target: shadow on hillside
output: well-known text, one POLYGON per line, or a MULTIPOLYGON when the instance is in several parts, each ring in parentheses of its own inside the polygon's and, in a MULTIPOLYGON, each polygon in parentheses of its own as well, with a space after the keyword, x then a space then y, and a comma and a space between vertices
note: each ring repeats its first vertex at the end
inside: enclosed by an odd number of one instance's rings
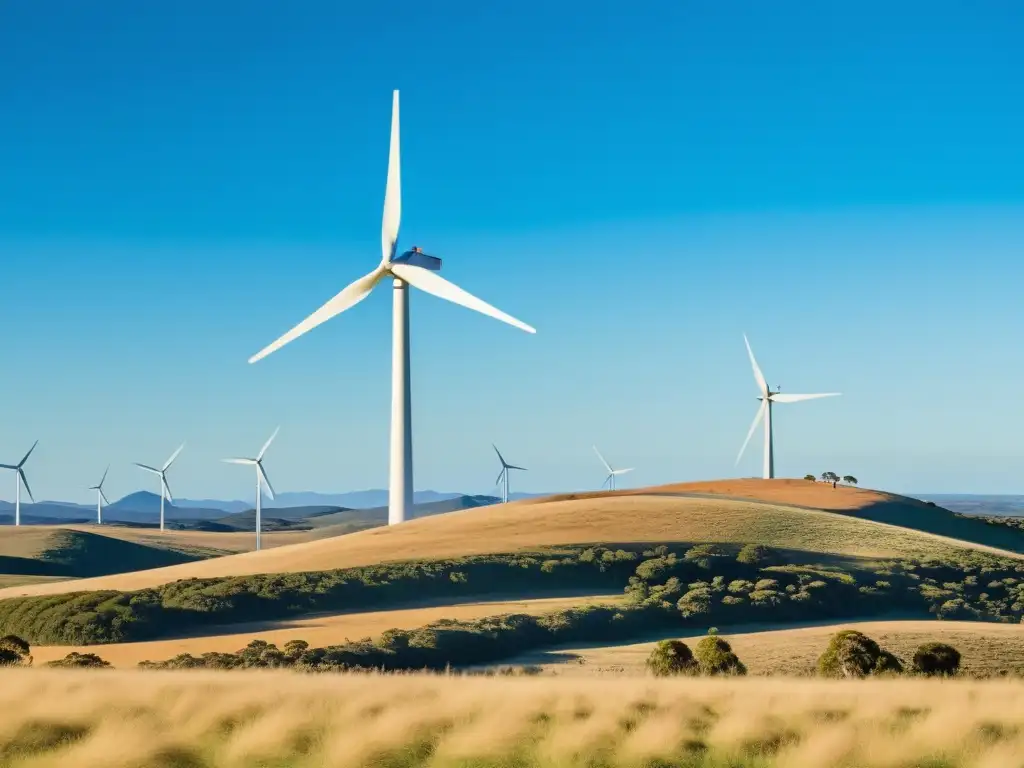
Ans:
POLYGON ((649 494, 668 496, 769 504, 773 506, 812 510, 888 524, 1004 550, 1024 555, 1024 530, 988 524, 983 520, 959 516, 949 510, 939 506, 909 498, 903 501, 885 501, 873 503, 860 508, 843 510, 823 510, 818 507, 714 494, 665 492, 649 494))

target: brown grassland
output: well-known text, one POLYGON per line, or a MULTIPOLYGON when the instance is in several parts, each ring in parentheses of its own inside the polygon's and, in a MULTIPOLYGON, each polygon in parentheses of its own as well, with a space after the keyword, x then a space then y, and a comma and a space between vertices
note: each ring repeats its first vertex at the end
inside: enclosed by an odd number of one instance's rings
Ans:
MULTIPOLYGON (((1024 625, 957 621, 913 620, 909 621, 863 621, 765 631, 756 627, 728 627, 727 639, 751 675, 803 676, 811 674, 818 658, 834 633, 841 629, 855 629, 866 634, 909 664, 917 647, 927 642, 942 642, 955 646, 962 654, 961 671, 972 677, 998 676, 1002 673, 1024 677, 1024 625)), ((509 660, 509 664, 538 665, 545 671, 564 676, 625 675, 643 674, 646 660, 657 643, 652 641, 591 647, 564 647, 528 654, 509 660)), ((665 636, 682 640, 692 647, 704 635, 679 633, 665 636)))
MULTIPOLYGON (((729 498, 723 493, 736 494, 744 481, 721 482, 723 499, 675 495, 675 488, 702 487, 685 493, 709 493, 701 483, 636 491, 575 495, 571 498, 554 497, 472 509, 410 521, 401 526, 376 528, 351 534, 184 564, 69 582, 0 589, 0 597, 101 589, 136 590, 187 578, 205 578, 325 570, 413 559, 428 559, 533 550, 576 544, 612 542, 755 542, 770 546, 867 557, 941 556, 969 549, 987 551, 1018 559, 1021 555, 917 530, 814 509, 729 498)), ((810 503, 825 504, 821 497, 836 492, 852 510, 858 497, 864 509, 880 499, 900 499, 878 492, 796 481, 750 481, 768 486, 763 492, 810 503)))
POLYGON ((1019 768, 1024 758, 1024 684, 1005 681, 876 680, 853 682, 815 680, 475 678, 434 676, 302 675, 274 672, 223 673, 96 670, 11 670, 0 673, 0 763, 19 768, 202 768, 298 768, 535 766, 541 767, 682 766, 709 768, 1019 768))
POLYGON ((256 638, 281 646, 291 640, 304 640, 314 647, 328 646, 366 637, 375 637, 389 629, 415 629, 442 619, 471 620, 507 613, 539 614, 587 604, 609 604, 623 600, 622 595, 594 596, 581 596, 497 601, 483 601, 382 611, 366 611, 336 615, 304 616, 283 621, 233 625, 224 628, 222 634, 213 633, 181 638, 141 642, 82 646, 32 646, 32 655, 36 665, 61 658, 71 652, 96 653, 115 667, 133 667, 143 660, 159 661, 185 652, 198 656, 208 652, 234 653, 256 638))

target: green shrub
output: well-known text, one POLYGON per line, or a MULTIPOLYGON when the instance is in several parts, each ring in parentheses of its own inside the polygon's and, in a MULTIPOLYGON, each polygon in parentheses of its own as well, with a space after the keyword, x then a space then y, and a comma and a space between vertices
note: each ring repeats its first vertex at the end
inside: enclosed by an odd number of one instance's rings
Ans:
POLYGON ((26 664, 31 664, 30 647, 28 642, 15 635, 8 635, 0 638, 0 666, 12 666, 26 664))
POLYGON ((82 654, 75 652, 71 652, 62 659, 47 662, 45 666, 50 667, 69 667, 92 668, 110 668, 111 664, 95 654, 91 653, 86 653, 82 654))
POLYGON ((948 644, 934 642, 922 644, 915 651, 912 664, 913 671, 920 674, 931 676, 951 676, 957 674, 960 668, 961 656, 958 650, 948 644))
POLYGON ((853 630, 842 630, 834 635, 825 651, 819 658, 817 665, 818 672, 821 676, 840 678, 857 678, 885 673, 895 674, 902 671, 902 664, 894 655, 880 648, 876 642, 859 631, 853 630))
POLYGON ((781 558, 775 550, 767 546, 756 544, 746 544, 739 552, 736 559, 740 563, 762 567, 775 565, 781 562, 781 558))
POLYGON ((680 640, 663 640, 658 643, 647 659, 646 666, 649 671, 656 676, 695 675, 698 671, 698 665, 690 648, 680 640))
POLYGON ((746 675, 747 671, 745 667, 732 650, 730 644, 716 634, 709 634, 708 636, 700 640, 696 647, 694 654, 701 675, 715 676, 720 675, 746 675))

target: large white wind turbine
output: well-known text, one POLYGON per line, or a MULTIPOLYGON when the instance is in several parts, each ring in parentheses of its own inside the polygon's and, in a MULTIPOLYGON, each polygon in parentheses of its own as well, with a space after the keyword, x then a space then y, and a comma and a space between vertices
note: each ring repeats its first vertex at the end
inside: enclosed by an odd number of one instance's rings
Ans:
POLYGON ((825 397, 837 396, 842 393, 804 394, 781 394, 778 390, 772 393, 756 361, 748 340, 744 333, 744 339, 757 384, 761 394, 757 398, 761 403, 736 460, 737 465, 761 419, 765 420, 764 433, 764 458, 763 475, 764 479, 774 479, 774 462, 772 408, 774 403, 791 403, 825 397))
POLYGON ((0 468, 15 471, 16 477, 15 525, 20 527, 20 495, 21 487, 23 484, 30 498, 34 504, 34 499, 23 468, 28 459, 38 444, 38 439, 18 464, 12 465, 0 464, 0 468))
POLYGON ((441 259, 424 254, 417 246, 397 256, 396 248, 399 230, 401 207, 399 135, 399 93, 396 89, 393 94, 393 104, 389 158, 382 224, 382 260, 374 270, 353 282, 294 328, 249 359, 250 363, 256 362, 308 331, 362 301, 380 281, 393 277, 393 337, 389 504, 389 525, 403 522, 412 509, 413 481, 409 331, 409 285, 533 333, 535 329, 475 297, 435 273, 441 268, 441 259))
POLYGON ((613 469, 604 458, 595 445, 594 447, 595 452, 608 472, 609 473, 602 484, 602 489, 608 484, 609 490, 615 490, 615 478, 620 475, 633 471, 634 468, 617 469, 613 469))
POLYGON ((97 523, 98 525, 102 524, 102 504, 105 503, 110 504, 103 491, 103 484, 109 470, 109 465, 108 465, 98 485, 90 487, 89 490, 93 490, 97 491, 97 523))
POLYGON ((255 511, 256 517, 256 551, 261 550, 261 507, 262 485, 265 483, 269 497, 274 500, 274 491, 262 463, 263 456, 279 431, 279 426, 265 443, 256 458, 231 458, 222 460, 228 463, 256 466, 256 480, 257 478, 255 511))
POLYGON ((509 470, 513 470, 526 471, 526 468, 513 465, 507 463, 498 449, 492 444, 501 464, 502 468, 495 483, 502 483, 502 502, 506 504, 509 500, 509 470))
POLYGON ((166 478, 166 472, 185 446, 184 442, 171 456, 159 470, 155 468, 144 464, 136 463, 137 466, 147 471, 158 475, 160 479, 160 530, 163 531, 165 527, 164 520, 165 497, 167 501, 174 501, 166 478))

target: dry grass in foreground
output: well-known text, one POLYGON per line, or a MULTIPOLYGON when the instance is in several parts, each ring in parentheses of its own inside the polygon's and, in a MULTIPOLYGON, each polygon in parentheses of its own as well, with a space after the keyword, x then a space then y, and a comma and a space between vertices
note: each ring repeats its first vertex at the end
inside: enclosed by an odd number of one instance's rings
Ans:
POLYGON ((143 660, 158 661, 168 659, 182 653, 198 656, 208 652, 234 653, 256 638, 281 646, 292 640, 305 640, 313 647, 335 645, 365 637, 375 637, 389 629, 415 629, 442 619, 473 620, 505 613, 540 614, 582 605, 614 603, 623 600, 622 595, 580 596, 497 601, 484 601, 399 609, 386 611, 366 611, 334 615, 316 615, 256 624, 242 624, 225 627, 223 633, 152 641, 82 646, 32 646, 32 654, 35 665, 62 658, 72 652, 96 654, 116 667, 133 667, 143 660))
POLYGON ((393 676, 303 676, 275 673, 168 673, 67 670, 11 670, 0 678, 0 763, 21 768, 135 768, 274 766, 278 768, 460 766, 672 766, 754 768, 890 768, 916 766, 952 768, 1014 768, 1024 761, 1024 685, 1004 682, 977 683, 917 680, 844 682, 785 680, 583 680, 393 676))
MULTIPOLYGON (((818 658, 834 633, 842 629, 854 629, 864 633, 909 664, 917 647, 928 642, 941 642, 951 644, 962 653, 962 673, 981 677, 998 676, 1003 672, 1024 677, 1024 625, 962 621, 933 620, 843 622, 822 626, 747 631, 743 627, 722 628, 722 633, 752 675, 807 675, 814 669, 818 658)), ((547 672, 573 676, 612 675, 644 675, 646 661, 657 642, 650 641, 583 648, 558 648, 531 653, 509 660, 510 664, 539 665, 547 672)), ((693 646, 703 635, 682 633, 670 636, 693 646)))

